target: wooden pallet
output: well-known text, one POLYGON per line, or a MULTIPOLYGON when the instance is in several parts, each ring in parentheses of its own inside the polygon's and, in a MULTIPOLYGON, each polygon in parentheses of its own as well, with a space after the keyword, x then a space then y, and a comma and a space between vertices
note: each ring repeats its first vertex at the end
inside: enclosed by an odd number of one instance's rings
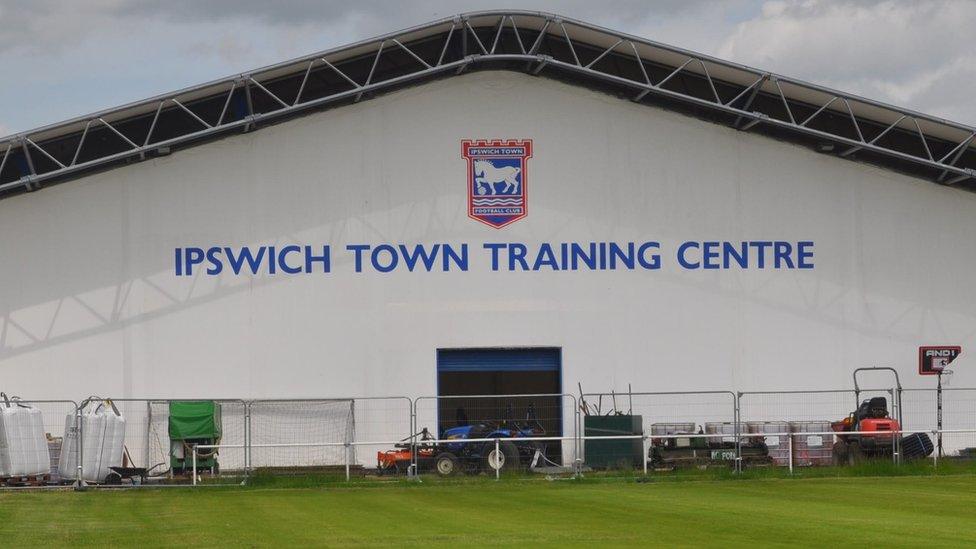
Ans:
POLYGON ((0 478, 0 485, 4 486, 21 487, 37 487, 49 485, 51 481, 51 477, 48 473, 43 475, 16 476, 14 477, 4 477, 0 478))

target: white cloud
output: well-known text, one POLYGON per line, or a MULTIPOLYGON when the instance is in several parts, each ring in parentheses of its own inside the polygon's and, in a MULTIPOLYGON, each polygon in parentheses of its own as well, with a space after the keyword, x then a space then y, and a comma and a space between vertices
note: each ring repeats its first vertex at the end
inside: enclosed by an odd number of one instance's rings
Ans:
MULTIPOLYGON (((17 86, 0 86, 0 114, 8 130, 18 131, 179 88, 461 12, 497 7, 494 0, 419 0, 411 2, 316 0, 172 0, 164 3, 153 0, 32 0, 28 2, 0 0, 0 66, 6 75, 17 75, 17 86)), ((976 27, 976 2, 933 0, 915 2, 887 1, 842 1, 680 0, 596 2, 589 0, 523 0, 519 8, 547 11, 890 102, 962 122, 976 123, 976 103, 969 97, 976 86, 976 57, 973 53, 971 28, 976 27)))
POLYGON ((973 49, 972 30, 976 21, 976 2, 941 0, 906 2, 888 0, 876 2, 804 0, 766 2, 757 17, 740 23, 717 50, 718 56, 933 114, 968 123, 976 123, 976 108, 971 99, 976 82, 976 56, 973 49))
MULTIPOLYGON (((163 3, 152 0, 33 0, 29 2, 0 2, 0 65, 6 74, 18 74, 18 86, 0 86, 0 105, 8 106, 0 115, 11 128, 23 130, 254 68, 466 11, 496 8, 493 0, 421 0, 405 4, 379 0, 353 2, 334 0, 215 0, 211 1, 175 0, 163 3)), ((683 27, 699 38, 708 34, 692 21, 704 13, 714 20, 755 0, 733 0, 719 7, 702 0, 619 1, 610 6, 585 0, 524 0, 519 8, 554 12, 637 34, 646 22, 648 30, 667 29, 678 35, 683 27)))

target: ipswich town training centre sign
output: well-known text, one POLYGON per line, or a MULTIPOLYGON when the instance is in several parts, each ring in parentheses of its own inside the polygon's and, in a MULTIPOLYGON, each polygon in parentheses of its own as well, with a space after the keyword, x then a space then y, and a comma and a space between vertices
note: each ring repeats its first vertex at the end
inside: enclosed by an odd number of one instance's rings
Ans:
POLYGON ((501 228, 527 216, 527 191, 528 179, 527 168, 528 160, 532 155, 532 140, 462 140, 462 156, 467 162, 467 180, 468 214, 471 218, 495 228, 501 228))
MULTIPOLYGON (((474 255, 481 252, 482 268, 498 271, 573 271, 660 270, 670 257, 681 270, 814 269, 814 241, 804 240, 683 241, 670 251, 659 241, 641 237, 628 241, 549 242, 454 242, 426 243, 380 242, 376 243, 356 242, 347 244, 282 242, 257 246, 230 246, 218 243, 177 247, 174 251, 174 275, 179 276, 218 276, 228 271, 236 275, 288 275, 332 272, 334 246, 341 248, 356 273, 388 273, 396 271, 468 271, 474 255)), ((532 139, 492 139, 488 140, 461 140, 462 157, 466 162, 466 179, 469 217, 495 228, 504 227, 527 216, 528 176, 527 164, 532 155, 532 139)))

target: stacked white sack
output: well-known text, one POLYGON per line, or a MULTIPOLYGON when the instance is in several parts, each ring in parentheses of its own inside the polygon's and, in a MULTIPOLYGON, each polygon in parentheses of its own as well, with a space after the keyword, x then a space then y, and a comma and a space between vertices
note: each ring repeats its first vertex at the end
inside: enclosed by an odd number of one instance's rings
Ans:
MULTIPOLYGON (((83 441, 82 450, 82 479, 87 482, 102 483, 111 471, 110 467, 122 465, 122 459, 125 431, 125 420, 110 401, 99 402, 96 406, 92 398, 82 405, 80 417, 81 437, 83 441)), ((76 417, 70 413, 66 418, 62 452, 59 462, 59 468, 66 477, 77 478, 79 435, 76 425, 76 417)))
POLYGON ((0 477, 12 477, 45 475, 50 473, 50 457, 46 438, 44 433, 43 418, 41 411, 22 402, 18 399, 8 399, 5 394, 0 393, 0 462, 0 477))

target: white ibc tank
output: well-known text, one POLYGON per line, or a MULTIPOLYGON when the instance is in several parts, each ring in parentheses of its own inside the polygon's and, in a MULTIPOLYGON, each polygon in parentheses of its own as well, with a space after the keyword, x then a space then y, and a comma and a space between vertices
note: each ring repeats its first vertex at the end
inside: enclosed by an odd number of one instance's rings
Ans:
POLYGON ((43 416, 39 410, 21 402, 18 398, 8 399, 4 393, 0 393, 0 477, 11 477, 45 475, 50 472, 50 458, 47 448, 47 442, 44 431, 43 416))
MULTIPOLYGON (((121 466, 125 433, 125 420, 111 401, 92 397, 82 404, 80 423, 83 442, 82 449, 82 479, 88 482, 101 483, 112 472, 110 467, 121 466)), ((64 477, 77 478, 78 454, 78 431, 76 427, 76 418, 70 413, 66 418, 63 446, 59 463, 59 469, 64 477)))
POLYGON ((705 433, 712 435, 727 435, 721 437, 719 441, 719 437, 709 437, 707 441, 711 443, 724 442, 736 442, 736 425, 732 422, 707 422, 705 425, 705 433))
POLYGON ((789 423, 785 421, 775 421, 755 422, 751 421, 746 423, 746 428, 749 433, 755 435, 761 435, 762 438, 758 437, 750 437, 754 440, 764 442, 767 446, 768 454, 776 465, 783 466, 788 466, 790 458, 790 444, 789 435, 791 427, 789 423))
POLYGON ((651 426, 652 436, 665 436, 679 434, 695 434, 696 423, 678 422, 680 423, 653 423, 651 426))

